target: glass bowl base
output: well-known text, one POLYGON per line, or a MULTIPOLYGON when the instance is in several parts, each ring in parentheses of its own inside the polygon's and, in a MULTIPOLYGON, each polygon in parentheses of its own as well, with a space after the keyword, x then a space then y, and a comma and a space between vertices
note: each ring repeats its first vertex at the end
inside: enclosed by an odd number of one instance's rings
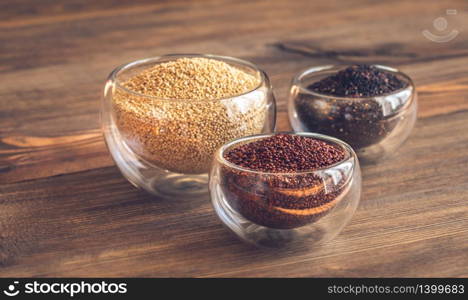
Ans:
POLYGON ((114 160, 117 166, 125 178, 136 187, 143 189, 152 194, 164 198, 171 198, 178 197, 191 198, 206 197, 209 195, 208 184, 208 174, 183 174, 171 172, 157 167, 137 156, 122 139, 118 131, 114 128, 110 128, 110 132, 105 135, 107 145, 114 160))
POLYGON ((327 216, 313 224, 309 224, 305 226, 293 229, 278 229, 262 226, 249 221, 231 207, 224 198, 219 193, 216 197, 212 195, 213 206, 218 216, 227 228, 234 232, 240 239, 248 243, 261 248, 287 248, 302 245, 313 246, 321 244, 332 239, 338 234, 339 230, 331 232, 326 230, 327 216))
POLYGON ((149 187, 152 194, 159 195, 165 197, 172 197, 176 196, 193 197, 208 195, 208 174, 198 175, 189 175, 170 173, 166 175, 168 176, 154 178, 151 182, 149 187))

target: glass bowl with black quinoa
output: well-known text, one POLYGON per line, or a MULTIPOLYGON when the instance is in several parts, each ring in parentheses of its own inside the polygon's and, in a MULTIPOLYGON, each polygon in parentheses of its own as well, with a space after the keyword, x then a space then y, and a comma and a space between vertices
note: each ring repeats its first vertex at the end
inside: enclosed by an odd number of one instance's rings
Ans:
POLYGON ((329 135, 340 139, 351 145, 356 151, 362 161, 375 161, 397 150, 407 138, 415 124, 417 111, 417 95, 415 87, 410 77, 396 69, 380 65, 362 65, 340 66, 329 65, 310 68, 298 74, 293 80, 290 92, 288 108, 290 121, 294 130, 298 132, 314 132, 329 135))

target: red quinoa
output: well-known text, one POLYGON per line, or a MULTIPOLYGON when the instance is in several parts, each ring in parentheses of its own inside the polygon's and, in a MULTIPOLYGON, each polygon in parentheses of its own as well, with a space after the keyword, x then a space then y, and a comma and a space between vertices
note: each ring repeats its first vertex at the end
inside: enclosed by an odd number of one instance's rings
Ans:
POLYGON ((296 228, 315 221, 327 213, 338 201, 342 191, 340 183, 333 183, 312 173, 304 173, 304 171, 314 170, 329 166, 346 159, 346 151, 338 146, 314 138, 298 135, 278 134, 273 136, 243 145, 227 151, 224 156, 228 161, 245 169, 270 173, 266 174, 244 171, 226 167, 222 170, 227 192, 227 200, 233 209, 249 220, 257 224, 273 228, 284 229, 296 228))
POLYGON ((225 159, 241 167, 257 171, 272 172, 294 172, 312 170, 328 166, 340 161, 344 159, 344 150, 320 140, 302 136, 296 135, 278 134, 258 141, 243 145, 230 151, 225 154, 225 159))

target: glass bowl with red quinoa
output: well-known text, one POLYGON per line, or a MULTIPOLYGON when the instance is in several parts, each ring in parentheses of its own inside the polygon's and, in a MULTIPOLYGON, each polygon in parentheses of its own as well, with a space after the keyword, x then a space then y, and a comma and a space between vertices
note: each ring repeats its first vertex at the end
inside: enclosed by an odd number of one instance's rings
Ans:
POLYGON ((359 163, 355 153, 349 145, 337 139, 323 135, 308 133, 274 133, 276 134, 255 135, 234 140, 220 148, 216 154, 210 175, 210 187, 212 202, 216 212, 225 225, 242 239, 257 246, 274 247, 285 246, 305 242, 310 245, 332 239, 351 218, 358 204, 361 190, 361 177, 359 163))

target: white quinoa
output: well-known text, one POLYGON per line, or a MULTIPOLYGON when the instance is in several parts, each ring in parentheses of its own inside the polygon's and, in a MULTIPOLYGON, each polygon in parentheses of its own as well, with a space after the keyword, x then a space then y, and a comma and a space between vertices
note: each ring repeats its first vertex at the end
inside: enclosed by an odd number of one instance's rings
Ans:
POLYGON ((128 144, 135 153, 156 166, 173 172, 191 174, 205 173, 209 170, 214 152, 225 143, 235 138, 263 132, 268 112, 267 92, 265 87, 256 89, 260 84, 260 78, 219 60, 204 58, 182 58, 172 61, 158 64, 136 75, 122 84, 127 89, 141 94, 133 93, 117 88, 114 98, 114 106, 117 127, 128 144))

